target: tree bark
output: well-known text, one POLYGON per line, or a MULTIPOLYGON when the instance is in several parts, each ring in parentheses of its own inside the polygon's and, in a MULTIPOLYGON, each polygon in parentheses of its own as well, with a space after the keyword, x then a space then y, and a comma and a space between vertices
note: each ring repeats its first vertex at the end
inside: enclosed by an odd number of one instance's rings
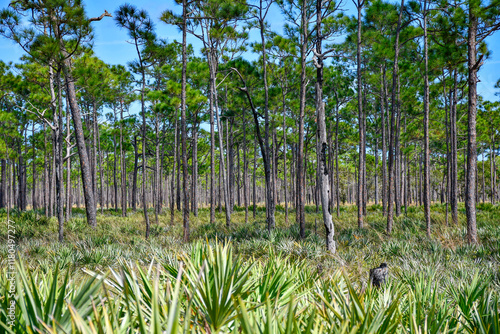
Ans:
MULTIPOLYGON (((326 165, 328 148, 325 109, 325 104, 323 101, 323 69, 322 44, 322 0, 317 0, 316 6, 317 16, 316 24, 317 34, 321 38, 317 38, 316 48, 316 52, 318 56, 317 60, 316 79, 316 103, 317 125, 317 166, 323 218, 326 234, 326 250, 335 254, 336 248, 334 237, 334 226, 330 210, 330 191, 329 172, 326 165)), ((359 38, 359 30, 358 35, 359 38)))
POLYGON ((177 134, 178 132, 178 123, 177 110, 176 112, 175 118, 174 139, 174 144, 172 148, 173 156, 173 161, 172 174, 171 183, 170 196, 171 194, 170 201, 171 199, 170 222, 172 226, 174 224, 175 208, 175 188, 176 190, 175 184, 176 168, 177 160, 178 142, 177 144, 178 138, 177 134))
POLYGON ((451 183, 450 202, 452 223, 455 225, 458 225, 458 158, 457 135, 457 107, 458 71, 456 68, 454 71, 454 78, 453 97, 452 101, 450 105, 450 129, 451 151, 451 183))
POLYGON ((467 170, 466 199, 465 204, 467 220, 467 241, 470 245, 478 243, 476 220, 476 200, 475 196, 476 180, 477 151, 476 136, 476 118, 477 112, 476 108, 477 102, 477 69, 479 65, 476 59, 476 37, 478 26, 478 19, 472 4, 469 4, 468 50, 468 84, 469 88, 468 93, 468 130, 467 153, 467 170))
POLYGON ((431 231, 430 204, 430 159, 429 136, 429 84, 428 61, 428 46, 427 23, 427 19, 428 9, 427 0, 424 0, 424 12, 423 16, 424 38, 424 110, 424 180, 424 215, 426 223, 426 232, 428 237, 430 237, 431 231))
POLYGON ((287 135, 286 116, 286 112, 285 95, 283 92, 282 96, 283 110, 283 140, 284 144, 283 153, 283 168, 284 192, 285 212, 285 224, 288 225, 288 208, 287 185, 287 135))
POLYGON ((187 5, 187 0, 183 0, 183 8, 182 51, 182 68, 181 91, 181 130, 182 152, 183 190, 183 241, 188 242, 190 237, 189 224, 189 201, 188 178, 187 139, 186 116, 186 78, 187 56, 186 45, 187 5))
POLYGON ((391 127, 389 145, 389 158, 388 175, 389 173, 388 182, 388 203, 387 226, 387 233, 391 235, 393 226, 393 205, 392 186, 394 182, 394 147, 395 143, 394 128, 395 118, 397 110, 396 104, 399 104, 396 100, 396 88, 399 69, 398 63, 399 49, 399 40, 401 25, 402 16, 404 8, 404 0, 401 0, 401 6, 396 30, 395 51, 395 56, 393 68, 393 88, 391 98, 391 127))
POLYGON ((65 54, 64 66, 62 67, 65 79, 67 95, 72 115, 75 132, 75 136, 80 160, 80 166, 82 177, 83 190, 84 196, 87 219, 89 225, 95 228, 97 224, 96 217, 96 210, 94 196, 92 189, 92 180, 89 160, 86 148, 82 122, 80 110, 77 103, 76 92, 74 84, 74 80, 71 71, 71 63, 69 55, 65 54))
MULTIPOLYGON (((263 9, 261 0, 260 3, 260 15, 259 19, 260 29, 260 34, 262 46, 263 75, 264 87, 264 120, 265 124, 264 147, 265 152, 263 152, 265 177, 266 197, 266 214, 268 230, 271 231, 275 226, 275 209, 274 186, 271 179, 272 178, 271 163, 271 156, 269 140, 269 90, 267 76, 267 57, 265 35, 264 36, 265 30, 264 21, 265 17, 262 16, 263 9)), ((256 126, 258 126, 258 122, 256 122, 256 126)))
POLYGON ((357 50, 356 54, 357 70, 357 89, 358 111, 359 144, 359 153, 358 164, 359 162, 358 171, 359 169, 358 178, 358 187, 357 196, 358 214, 357 218, 358 222, 358 228, 363 228, 363 224, 364 214, 363 210, 364 204, 364 176, 366 171, 365 156, 366 145, 364 125, 364 119, 365 117, 363 108, 362 95, 361 56, 361 13, 364 1, 358 1, 355 3, 357 10, 357 50))
POLYGON ((127 178, 126 159, 123 144, 124 139, 123 136, 123 101, 120 101, 120 152, 121 174, 121 199, 122 213, 122 217, 127 217, 127 185, 126 176, 127 178))
POLYGON ((388 193, 387 184, 387 145, 386 124, 385 109, 387 97, 386 95, 385 72, 385 65, 380 67, 382 81, 381 86, 381 113, 382 147, 382 197, 383 215, 386 216, 387 214, 387 191, 388 193))
POLYGON ((248 170, 247 151, 247 147, 246 126, 246 114, 244 110, 243 112, 243 182, 244 194, 245 216, 245 224, 249 223, 248 222, 248 184, 247 186, 248 178, 248 170))
POLYGON ((308 41, 309 39, 307 28, 306 5, 303 1, 301 7, 301 24, 300 39, 300 62, 301 66, 300 83, 300 94, 299 96, 300 102, 298 126, 299 135, 297 155, 297 199, 296 218, 299 228, 300 238, 305 239, 305 187, 304 154, 304 123, 306 99, 307 77, 306 69, 308 41))

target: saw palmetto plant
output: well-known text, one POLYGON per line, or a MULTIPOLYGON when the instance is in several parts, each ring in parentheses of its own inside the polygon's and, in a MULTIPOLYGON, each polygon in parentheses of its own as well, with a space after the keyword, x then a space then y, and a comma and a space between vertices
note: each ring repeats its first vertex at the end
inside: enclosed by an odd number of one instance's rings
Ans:
POLYGON ((53 273, 42 273, 40 269, 28 269, 21 261, 17 265, 14 326, 8 322, 8 293, 11 283, 2 275, 0 291, 0 325, 5 333, 226 333, 234 332, 255 333, 499 333, 499 298, 491 288, 491 282, 483 280, 476 274, 469 284, 439 284, 436 271, 395 274, 380 290, 359 283, 345 271, 339 270, 332 273, 320 273, 301 262, 292 262, 285 255, 272 252, 265 258, 246 260, 234 254, 235 245, 229 242, 195 242, 191 248, 179 252, 176 259, 155 259, 145 266, 125 260, 105 273, 83 268, 82 277, 77 281, 70 279, 75 273, 70 269, 59 271, 57 264, 53 273))

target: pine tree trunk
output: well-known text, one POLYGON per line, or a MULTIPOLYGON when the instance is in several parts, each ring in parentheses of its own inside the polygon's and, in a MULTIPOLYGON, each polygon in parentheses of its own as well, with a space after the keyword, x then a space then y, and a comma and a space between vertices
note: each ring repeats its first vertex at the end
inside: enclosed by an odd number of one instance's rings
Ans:
MULTIPOLYGON (((99 128, 97 124, 97 130, 98 144, 97 148, 98 152, 98 158, 99 177, 100 189, 100 195, 101 215, 103 212, 103 199, 104 201, 103 194, 103 178, 104 180, 103 165, 102 158, 103 154, 101 150, 101 141, 100 137, 99 128)), ((97 117, 96 120, 97 122, 97 117)))
POLYGON ((428 62, 428 46, 427 23, 427 0, 424 0, 424 16, 423 20, 424 32, 424 100, 424 170, 424 215, 426 223, 426 232, 428 237, 430 237, 431 231, 430 206, 430 159, 429 136, 429 85, 428 62))
POLYGON ((301 8, 300 55, 301 72, 300 81, 300 93, 299 97, 300 101, 299 118, 299 127, 298 125, 299 137, 297 155, 297 200, 296 217, 299 228, 300 238, 305 239, 305 182, 304 159, 304 123, 306 99, 307 77, 306 69, 308 40, 309 40, 306 18, 306 6, 304 2, 301 5, 301 8))
POLYGON ((288 208, 287 185, 287 136, 286 115, 285 94, 282 94, 283 112, 283 140, 284 144, 283 153, 283 174, 284 192, 285 214, 285 224, 288 225, 288 208))
POLYGON ((361 13, 363 4, 361 0, 357 0, 355 4, 357 11, 357 48, 356 55, 357 89, 358 115, 359 142, 358 161, 359 164, 358 169, 359 170, 358 177, 357 206, 358 204, 357 213, 357 221, 359 229, 363 228, 363 221, 364 217, 363 213, 364 201, 364 177, 366 170, 365 158, 366 144, 364 125, 364 114, 362 97, 362 86, 361 63, 361 13))
POLYGON ((193 144, 192 145, 192 202, 191 200, 192 211, 195 217, 199 216, 198 215, 198 126, 198 122, 197 118, 198 116, 197 111, 194 115, 193 127, 192 132, 193 137, 192 140, 193 144))
POLYGON ((134 145, 134 168, 133 175, 132 196, 132 208, 134 212, 137 210, 137 195, 138 191, 137 187, 138 169, 139 169, 138 164, 139 155, 138 150, 137 136, 134 136, 133 147, 134 145))
POLYGON ((120 152, 121 174, 121 199, 122 213, 122 217, 127 217, 127 185, 126 176, 127 178, 126 159, 123 144, 123 101, 120 101, 120 152))
POLYGON ((336 205, 336 209, 337 217, 341 216, 340 215, 340 191, 339 170, 339 158, 338 160, 339 152, 339 143, 338 139, 339 127, 339 112, 338 101, 337 99, 336 106, 336 116, 335 137, 335 152, 336 184, 336 198, 337 202, 336 205))
POLYGON ((257 163, 256 165, 257 159, 257 139, 255 135, 254 138, 254 154, 253 173, 253 217, 255 220, 256 216, 256 206, 257 202, 256 191, 256 175, 257 163))
POLYGON ((243 181, 244 195, 245 217, 245 224, 248 224, 248 183, 247 185, 248 179, 248 169, 247 152, 247 148, 246 125, 246 114, 244 110, 243 113, 243 181))
POLYGON ((63 123, 62 100, 62 91, 60 73, 59 69, 56 74, 56 78, 58 90, 57 100, 58 106, 57 118, 54 118, 54 124, 56 124, 55 137, 55 157, 56 179, 57 206, 58 228, 58 238, 59 242, 63 242, 64 218, 64 202, 63 198, 64 186, 63 163, 63 123))
POLYGON ((476 118, 477 112, 476 108, 477 100, 477 72, 478 64, 476 60, 476 37, 478 26, 478 19, 476 16, 475 10, 470 3, 469 6, 468 48, 468 131, 467 152, 466 197, 465 204, 467 220, 467 242, 470 244, 478 244, 476 220, 476 200, 475 195, 477 154, 476 133, 476 118))
MULTIPOLYGON (((316 80, 316 104, 317 126, 317 165, 319 189, 320 189, 323 218, 326 234, 326 250, 335 254, 336 248, 334 237, 334 226, 330 210, 330 191, 329 172, 326 165, 328 148, 325 109, 325 105, 323 101, 323 58, 319 55, 317 61, 316 80)), ((319 37, 322 32, 321 28, 322 18, 322 0, 317 0, 316 6, 317 16, 317 33, 319 37)), ((322 55, 322 38, 318 38, 316 45, 316 54, 322 55)))
POLYGON ((1 159, 0 162, 1 172, 1 176, 0 197, 0 208, 5 208, 7 205, 8 196, 7 191, 7 168, 6 159, 1 159))
POLYGON ((214 80, 213 76, 215 75, 210 64, 211 60, 212 62, 210 52, 207 52, 207 58, 209 61, 209 99, 210 121, 210 223, 213 224, 215 223, 215 208, 216 204, 215 183, 215 135, 214 112, 214 90, 216 89, 214 86, 214 80))
POLYGON ((375 160, 374 180, 374 193, 375 205, 378 205, 379 200, 378 185, 378 137, 376 137, 375 140, 374 150, 375 160))
POLYGON ((381 89, 381 103, 380 101, 381 109, 381 119, 382 141, 382 199, 383 215, 386 216, 387 214, 387 144, 386 125, 385 108, 387 99, 385 86, 385 64, 383 68, 382 65, 380 68, 382 80, 381 89))
POLYGON ((401 116, 400 93, 400 77, 398 72, 396 90, 396 106, 397 112, 395 132, 395 182, 394 191, 395 213, 398 218, 401 213, 401 158, 400 137, 401 133, 400 128, 401 116))
POLYGON ((65 54, 66 60, 65 58, 63 69, 66 85, 66 90, 72 115, 78 152, 80 159, 80 165, 85 203, 87 219, 89 225, 93 227, 97 226, 96 217, 96 210, 93 190, 92 187, 92 179, 89 159, 87 153, 80 110, 77 103, 76 92, 71 71, 71 62, 67 54, 65 54))
POLYGON ((171 177, 170 201, 171 199, 170 221, 171 225, 175 224, 174 223, 175 209, 175 191, 176 187, 175 186, 176 166, 177 162, 178 140, 178 135, 177 137, 178 129, 178 123, 177 110, 176 112, 175 119, 174 140, 174 144, 172 148, 173 156, 172 179, 171 177))
POLYGON ((187 4, 187 0, 183 0, 183 26, 182 33, 183 37, 182 44, 182 68, 181 91, 181 130, 182 152, 183 189, 183 241, 188 242, 190 237, 189 224, 189 203, 188 174, 188 164, 187 141, 186 112, 186 78, 187 56, 186 46, 187 4))
MULTIPOLYGON (((35 122, 33 122, 32 125, 32 141, 33 139, 32 148, 32 178, 33 182, 32 183, 32 208, 33 210, 37 210, 36 192, 36 181, 37 177, 36 168, 36 152, 35 131, 35 122)), ((1 203, 2 201, 3 191, 0 190, 0 207, 2 207, 1 203)))
POLYGON ((160 142, 160 116, 157 111, 155 114, 155 163, 154 176, 154 180, 152 188, 153 194, 153 199, 155 218, 155 223, 157 226, 159 222, 158 217, 160 211, 160 188, 159 184, 161 180, 160 175, 160 163, 161 165, 160 150, 161 147, 160 142))
MULTIPOLYGON (((229 227, 231 220, 231 213, 230 204, 228 183, 226 177, 226 171, 223 150, 223 128, 222 123, 220 119, 219 112, 218 99, 217 95, 216 74, 215 62, 213 60, 211 66, 214 76, 212 77, 214 90, 213 92, 214 96, 215 108, 215 117, 216 119, 219 138, 219 148, 220 162, 221 166, 220 173, 221 176, 224 199, 226 208, 225 207, 226 226, 229 227)), ((215 58, 215 56, 212 57, 215 58)))
MULTIPOLYGON (((269 91, 267 75, 267 59, 265 35, 264 18, 262 15, 262 7, 260 13, 261 15, 259 21, 262 52, 264 91, 264 123, 265 121, 264 147, 261 146, 264 163, 266 198, 266 212, 267 226, 269 231, 275 228, 275 210, 274 185, 272 181, 271 159, 271 155, 269 139, 269 95, 269 91)), ((256 126, 258 126, 258 122, 256 122, 256 126)))
POLYGON ((393 194, 392 187, 394 183, 394 150, 395 140, 394 136, 395 118, 397 110, 396 104, 399 104, 396 100, 396 88, 399 69, 398 63, 399 49, 399 40, 402 16, 404 8, 404 0, 401 0, 401 4, 396 31, 395 50, 395 55, 393 69, 393 86, 391 100, 391 111, 390 134, 389 144, 388 183, 388 196, 387 231, 388 235, 392 233, 393 223, 393 194))
POLYGON ((457 135, 457 110, 458 70, 455 68, 454 76, 453 99, 450 106, 450 129, 451 151, 451 183, 450 202, 452 222, 454 225, 458 225, 458 158, 457 135))
POLYGON ((66 125, 67 141, 66 150, 67 160, 66 183, 67 190, 66 203, 66 218, 67 220, 71 219, 72 215, 73 197, 71 178, 72 163, 71 162, 71 146, 69 143, 71 137, 70 124, 70 114, 68 98, 66 95, 66 103, 67 107, 66 116, 66 125))

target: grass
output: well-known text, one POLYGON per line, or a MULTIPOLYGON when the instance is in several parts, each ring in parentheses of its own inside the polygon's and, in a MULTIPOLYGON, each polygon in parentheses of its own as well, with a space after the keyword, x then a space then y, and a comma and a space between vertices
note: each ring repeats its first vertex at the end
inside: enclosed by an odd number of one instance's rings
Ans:
MULTIPOLYGON (((76 333, 228 333, 234 331, 244 333, 394 333, 500 333, 499 311, 500 269, 500 207, 487 204, 478 206, 478 233, 481 244, 472 246, 465 244, 465 216, 460 208, 459 226, 445 226, 444 206, 436 204, 431 207, 432 238, 425 237, 425 224, 421 208, 410 207, 407 214, 396 218, 393 235, 385 235, 385 221, 380 206, 369 206, 365 229, 357 229, 355 206, 343 206, 340 218, 334 217, 338 253, 332 255, 324 253, 324 229, 314 207, 306 208, 307 238, 300 241, 293 212, 285 224, 283 208, 277 208, 276 229, 270 233, 266 230, 265 213, 262 209, 245 225, 244 210, 238 209, 233 212, 231 228, 225 227, 224 214, 217 213, 215 224, 209 224, 209 211, 201 208, 198 217, 191 217, 192 243, 183 244, 181 214, 176 212, 174 225, 170 225, 170 213, 160 214, 158 226, 153 222, 149 241, 144 240, 143 214, 130 212, 125 219, 111 209, 98 216, 98 228, 92 229, 86 225, 84 211, 74 210, 73 218, 65 224, 65 242, 57 243, 57 220, 46 218, 35 212, 12 212, 12 219, 15 223, 18 258, 15 283, 16 319, 12 327, 7 316, 12 282, 7 279, 8 248, 6 223, 0 226, 0 266, 3 272, 0 281, 0 332, 76 333), (379 291, 368 286, 368 269, 387 262, 391 271, 389 282, 379 291)), ((5 221, 6 213, 0 212, 0 219, 5 221)))

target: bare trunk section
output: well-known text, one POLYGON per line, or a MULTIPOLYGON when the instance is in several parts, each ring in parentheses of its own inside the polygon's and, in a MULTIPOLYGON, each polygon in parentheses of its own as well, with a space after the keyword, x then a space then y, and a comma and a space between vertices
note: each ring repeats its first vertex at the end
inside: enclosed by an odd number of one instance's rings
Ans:
POLYGON ((121 175, 121 199, 122 213, 122 217, 127 217, 127 181, 126 176, 127 178, 126 159, 123 144, 123 101, 120 101, 120 153, 121 175))
POLYGON ((477 154, 476 133, 476 118, 477 112, 476 108, 477 102, 477 71, 479 65, 476 60, 476 37, 478 25, 478 19, 476 16, 475 10, 470 3, 469 6, 468 48, 468 84, 469 88, 468 93, 468 133, 467 152, 466 197, 465 204, 467 220, 467 241, 470 245, 478 243, 476 220, 476 199, 475 195, 476 181, 477 154))
POLYGON ((188 242, 190 237, 189 224, 189 201, 188 178, 187 145, 186 111, 186 68, 187 64, 186 37, 187 4, 186 0, 183 0, 183 26, 182 33, 183 37, 182 44, 182 68, 181 91, 181 130, 182 152, 183 189, 183 241, 188 242))
POLYGON ((297 155, 297 181, 296 185, 297 189, 297 197, 296 218, 299 228, 300 238, 305 239, 305 186, 304 153, 304 123, 306 99, 307 75, 306 71, 308 34, 307 28, 306 7, 304 1, 301 5, 301 20, 300 43, 300 62, 301 66, 300 85, 300 93, 299 97, 300 101, 300 105, 298 121, 299 125, 298 127, 299 137, 297 155))
POLYGON ((357 23, 358 21, 357 30, 357 53, 356 57, 357 61, 357 89, 358 111, 359 142, 359 156, 358 160, 359 166, 358 180, 357 203, 358 207, 357 214, 358 228, 363 228, 363 224, 364 214, 363 209, 365 200, 364 196, 365 190, 365 178, 366 168, 365 159, 366 143, 364 125, 364 121, 365 117, 363 108, 362 95, 361 56, 361 13, 363 5, 363 1, 357 1, 355 4, 357 8, 357 23))
POLYGON ((393 192, 392 187, 394 183, 394 158, 395 154, 394 150, 395 142, 395 118, 397 110, 396 104, 399 104, 396 100, 396 88, 399 69, 398 63, 399 49, 399 40, 402 16, 404 8, 404 0, 401 0, 401 5, 396 32, 395 48, 395 55, 393 69, 393 86, 391 98, 391 115, 390 130, 388 175, 389 173, 388 182, 388 194, 387 233, 391 234, 393 226, 393 192))
MULTIPOLYGON (((316 102, 317 124, 317 156, 318 165, 317 167, 321 197, 323 220, 326 232, 326 247, 328 252, 335 253, 336 249, 334 238, 334 227, 329 205, 330 199, 330 193, 329 172, 326 165, 328 148, 325 111, 325 105, 323 101, 323 69, 322 44, 322 38, 317 38, 316 51, 318 55, 316 75, 316 102)), ((316 8, 317 12, 317 35, 321 37, 322 9, 322 0, 317 0, 316 8)))
POLYGON ((97 224, 96 217, 96 210, 93 190, 92 189, 92 179, 89 160, 86 147, 80 110, 77 102, 75 86, 71 71, 71 62, 67 53, 63 55, 65 56, 64 66, 62 67, 65 79, 67 95, 72 115, 75 132, 75 136, 80 160, 80 165, 82 177, 83 190, 85 203, 87 219, 89 225, 95 228, 97 224))
POLYGON ((387 213, 387 191, 388 193, 387 184, 387 146, 386 123, 385 108, 387 99, 385 85, 385 65, 380 68, 382 80, 381 87, 381 113, 382 147, 382 197, 383 215, 385 216, 387 213))
POLYGON ((426 233, 429 238, 431 234, 430 202, 430 159, 429 136, 429 83, 428 60, 428 46, 427 23, 427 17, 428 11, 427 4, 427 0, 424 0, 424 15, 423 19, 424 35, 424 111, 424 181, 424 213, 426 224, 426 233))
POLYGON ((450 130, 451 152, 451 181, 450 202, 452 223, 455 225, 458 225, 458 158, 457 135, 457 108, 458 72, 455 68, 454 73, 454 79, 453 96, 452 100, 450 104, 450 130))
POLYGON ((176 109, 174 132, 174 144, 172 148, 173 156, 172 178, 171 179, 170 199, 171 203, 170 212, 170 222, 172 226, 174 224, 175 208, 175 182, 177 158, 178 142, 178 135, 177 137, 178 129, 178 118, 177 111, 176 109))
MULTIPOLYGON (((260 7, 260 16, 259 20, 260 28, 260 34, 262 46, 263 75, 264 85, 264 118, 265 124, 264 145, 263 152, 265 176, 266 198, 266 214, 268 229, 270 232, 275 226, 275 207, 274 188, 275 186, 272 181, 271 158, 269 139, 269 90, 267 76, 267 60, 266 43, 264 34, 265 32, 264 21, 265 17, 262 16, 262 0, 261 0, 260 7)), ((255 126, 259 126, 257 120, 255 126)), ((275 164, 275 160, 272 163, 275 164)))

